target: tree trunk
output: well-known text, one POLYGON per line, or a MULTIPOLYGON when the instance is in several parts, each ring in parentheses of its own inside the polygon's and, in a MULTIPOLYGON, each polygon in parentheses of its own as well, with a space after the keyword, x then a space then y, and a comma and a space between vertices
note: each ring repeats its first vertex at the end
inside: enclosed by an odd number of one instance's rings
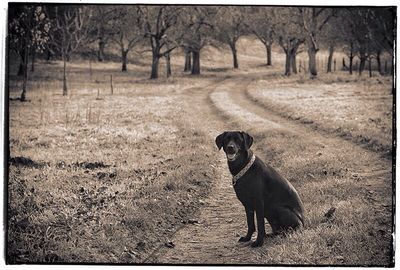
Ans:
POLYGON ((387 72, 388 68, 388 61, 385 61, 384 70, 385 74, 389 73, 387 72))
POLYGON ((291 74, 291 56, 289 51, 289 49, 286 53, 285 69, 285 74, 286 76, 290 76, 291 74))
POLYGON ((28 50, 27 46, 28 42, 26 40, 25 45, 24 53, 23 68, 23 80, 22 91, 20 99, 21 103, 22 102, 26 101, 26 92, 28 76, 27 77, 28 61, 28 50))
POLYGON ((104 60, 104 54, 105 42, 104 42, 102 37, 100 37, 98 44, 99 48, 98 53, 98 61, 101 62, 104 60))
POLYGON ((290 66, 291 64, 293 74, 297 74, 297 66, 296 59, 297 53, 297 49, 296 49, 292 51, 291 55, 290 66))
POLYGON ((25 63, 24 63, 26 58, 25 57, 27 49, 27 43, 26 38, 23 38, 22 43, 22 47, 20 52, 19 53, 20 58, 20 62, 18 70, 17 76, 23 76, 25 74, 24 69, 25 63))
POLYGON ((269 43, 265 44, 267 55, 267 66, 271 66, 272 64, 272 44, 267 44, 269 43))
POLYGON ((351 76, 353 72, 353 60, 354 56, 353 51, 353 42, 350 42, 350 49, 349 64, 349 72, 351 76))
POLYGON ((353 62, 354 56, 351 52, 349 59, 349 72, 351 76, 353 73, 353 62))
POLYGON ((52 56, 52 54, 50 50, 51 49, 46 49, 46 59, 45 57, 46 61, 50 61, 52 56))
POLYGON ((23 57, 22 57, 20 62, 19 64, 18 73, 17 71, 17 76, 23 76, 24 74, 24 64, 23 57))
POLYGON ((185 52, 185 59, 184 72, 190 71, 192 67, 191 60, 191 52, 187 50, 185 52))
POLYGON ((233 66, 236 70, 239 66, 238 63, 237 54, 237 50, 235 44, 236 43, 232 43, 228 45, 230 46, 233 58, 233 66))
POLYGON ((372 77, 372 58, 369 58, 368 65, 369 73, 369 77, 372 77))
POLYGON ((384 75, 383 74, 381 66, 381 52, 379 49, 376 54, 377 66, 378 71, 380 75, 384 75))
POLYGON ((127 57, 128 51, 123 49, 121 51, 122 56, 121 54, 122 58, 122 72, 126 72, 127 70, 127 57))
POLYGON ((32 47, 31 56, 31 72, 34 72, 34 68, 35 62, 36 51, 34 47, 32 47))
POLYGON ((22 68, 23 74, 23 81, 22 90, 21 94, 20 101, 23 102, 26 100, 26 92, 28 76, 27 72, 28 68, 28 56, 29 58, 28 49, 29 37, 29 33, 26 33, 25 36, 24 40, 23 55, 23 64, 22 68))
POLYGON ((308 49, 309 61, 309 70, 311 77, 316 77, 317 75, 316 57, 317 50, 313 47, 312 46, 308 49))
POLYGON ((158 72, 159 58, 157 53, 153 52, 152 63, 151 71, 151 75, 150 79, 157 79, 158 77, 158 72))
POLYGON ((331 45, 329 48, 329 53, 327 65, 327 73, 333 72, 332 71, 332 62, 334 50, 334 46, 331 45))
POLYGON ((359 71, 359 75, 362 75, 363 70, 365 69, 365 65, 367 58, 365 54, 366 53, 362 53, 361 51, 360 56, 360 60, 359 71))
POLYGON ((168 53, 165 55, 166 61, 166 75, 168 79, 172 74, 170 62, 170 53, 168 53))
POLYGON ((193 51, 192 54, 193 58, 193 62, 191 74, 194 75, 199 75, 200 73, 200 50, 196 50, 198 51, 193 51))
POLYGON ((67 96, 68 94, 67 85, 66 70, 67 54, 66 56, 64 52, 63 55, 63 96, 67 96))
MULTIPOLYGON (((394 57, 392 57, 390 61, 391 61, 391 65, 390 74, 393 75, 394 73, 394 57)), ((393 87, 392 89, 394 90, 396 88, 393 87)))

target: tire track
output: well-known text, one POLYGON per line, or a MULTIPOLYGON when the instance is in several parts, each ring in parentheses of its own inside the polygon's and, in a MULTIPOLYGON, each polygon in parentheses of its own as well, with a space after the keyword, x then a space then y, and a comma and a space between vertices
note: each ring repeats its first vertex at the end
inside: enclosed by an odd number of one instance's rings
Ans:
MULTIPOLYGON (((220 156, 217 164, 210 164, 219 168, 220 174, 216 178, 213 188, 198 216, 198 223, 185 225, 175 233, 171 240, 175 245, 174 249, 163 246, 159 247, 144 263, 159 264, 251 264, 257 263, 262 253, 261 249, 252 253, 247 252, 248 248, 248 244, 238 243, 239 236, 245 233, 246 227, 245 216, 243 207, 237 199, 231 184, 231 176, 228 169, 225 154, 216 150, 216 154, 220 156)), ((225 78, 202 89, 192 88, 187 98, 196 100, 198 111, 193 114, 198 117, 200 116, 207 121, 207 132, 210 139, 210 143, 214 144, 215 137, 223 131, 229 128, 228 124, 223 123, 209 103, 209 94, 226 82, 230 78, 225 78)))
MULTIPOLYGON (((276 156, 278 158, 289 153, 294 161, 288 165, 289 169, 302 154, 291 146, 291 138, 302 141, 306 145, 323 150, 348 162, 351 169, 345 176, 355 173, 364 178, 364 183, 358 187, 358 193, 366 194, 365 198, 374 210, 373 216, 382 212, 389 213, 392 209, 385 206, 391 205, 390 188, 389 182, 391 170, 389 162, 381 159, 378 154, 365 150, 359 146, 339 138, 329 136, 292 122, 271 113, 256 105, 245 97, 246 88, 250 81, 226 78, 199 91, 192 91, 188 97, 196 101, 198 110, 194 113, 195 117, 201 117, 205 119, 205 126, 210 138, 210 143, 214 143, 214 138, 222 131, 228 129, 241 129, 265 136, 273 135, 277 137, 276 149, 285 149, 283 153, 276 156), (357 155, 357 159, 352 158, 357 155)), ((278 247, 286 240, 278 239, 267 241, 261 249, 251 249, 245 244, 237 243, 238 236, 244 233, 246 225, 243 207, 237 199, 230 184, 231 177, 227 167, 225 157, 221 151, 218 163, 213 165, 218 167, 221 174, 216 178, 214 187, 200 212, 197 224, 183 226, 170 240, 175 244, 175 248, 160 247, 145 263, 182 264, 255 264, 298 263, 309 264, 324 263, 323 259, 316 261, 300 254, 281 258, 282 252, 278 247), (278 256, 273 252, 278 252, 278 256)), ((264 142, 260 141, 255 143, 256 154, 264 154, 259 151, 265 148, 264 142)), ((307 207, 314 207, 319 216, 324 216, 322 211, 310 201, 307 207)), ((344 262, 335 259, 324 262, 330 264, 339 264, 344 262)), ((302 232, 293 235, 293 239, 298 239, 302 242, 302 232)), ((304 183, 306 188, 315 188, 314 183, 304 183)), ((365 257, 374 262, 374 258, 366 252, 365 257)), ((373 219, 364 221, 371 223, 371 227, 376 226, 373 219)), ((387 250, 387 246, 379 246, 377 250, 387 250)), ((276 162, 267 155, 266 161, 276 162)), ((275 163, 278 169, 286 166, 275 163)), ((265 231, 270 232, 268 222, 265 231)), ((303 198, 306 203, 310 198, 303 198)), ((380 261, 384 255, 379 255, 380 261)), ((349 264, 359 263, 353 261, 349 264)))
MULTIPOLYGON (((312 130, 307 126, 296 123, 279 116, 266 110, 247 98, 247 87, 252 80, 242 80, 240 81, 229 81, 230 85, 226 84, 221 87, 216 88, 214 92, 210 94, 210 99, 214 105, 227 119, 231 119, 243 129, 257 134, 261 137, 269 136, 274 137, 277 131, 284 137, 292 135, 291 139, 303 141, 307 148, 321 149, 327 155, 334 156, 334 167, 344 163, 348 172, 342 175, 345 179, 343 183, 348 183, 351 188, 359 190, 355 196, 366 203, 371 210, 370 217, 365 220, 370 236, 376 228, 385 228, 385 240, 376 245, 382 254, 372 254, 363 261, 358 262, 364 264, 368 263, 373 264, 380 260, 384 260, 385 256, 390 253, 390 236, 393 225, 389 225, 392 214, 392 169, 391 161, 383 158, 381 154, 364 148, 358 144, 317 130, 312 130), (351 179, 362 179, 363 183, 358 183, 351 179), (377 255, 380 259, 370 259, 377 255)), ((279 139, 278 149, 284 152, 276 157, 284 156, 299 160, 299 163, 304 162, 303 152, 294 150, 295 146, 287 139, 279 139), (290 154, 285 155, 285 151, 290 154)), ((274 142, 274 138, 263 143, 255 144, 256 154, 260 154, 270 147, 268 141, 274 142)), ((268 158, 268 152, 265 160, 273 163, 278 170, 295 169, 296 165, 285 166, 268 158)), ((332 177, 332 182, 337 181, 336 177, 332 177)), ((314 211, 315 205, 309 205, 314 211)))

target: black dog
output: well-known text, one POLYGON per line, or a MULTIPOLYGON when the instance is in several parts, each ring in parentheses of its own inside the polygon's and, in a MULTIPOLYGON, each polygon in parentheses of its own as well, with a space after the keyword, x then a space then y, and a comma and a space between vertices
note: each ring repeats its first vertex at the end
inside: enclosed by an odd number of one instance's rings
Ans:
POLYGON ((246 132, 232 131, 230 132, 225 132, 216 137, 216 144, 220 150, 223 147, 227 157, 229 170, 233 176, 233 183, 234 189, 238 198, 245 207, 248 227, 247 235, 240 238, 238 242, 244 242, 249 241, 255 231, 254 210, 256 214, 258 235, 255 242, 250 245, 254 247, 262 246, 265 234, 265 229, 264 216, 271 225, 274 234, 276 234, 300 227, 304 220, 302 203, 297 192, 291 184, 271 167, 266 165, 249 150, 253 142, 253 138, 246 132))

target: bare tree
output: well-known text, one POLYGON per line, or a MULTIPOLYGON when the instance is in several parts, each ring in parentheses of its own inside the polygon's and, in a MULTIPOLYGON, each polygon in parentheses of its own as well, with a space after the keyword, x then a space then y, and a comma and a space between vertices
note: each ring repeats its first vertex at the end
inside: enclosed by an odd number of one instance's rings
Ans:
POLYGON ((326 24, 323 31, 320 32, 319 38, 321 45, 328 49, 328 59, 326 67, 326 73, 332 72, 332 68, 334 52, 339 46, 343 45, 344 40, 345 40, 340 32, 340 25, 344 23, 341 17, 341 11, 337 9, 335 16, 333 16, 326 24))
POLYGON ((275 24, 279 18, 276 18, 275 7, 254 7, 249 9, 249 12, 246 14, 247 26, 254 35, 262 42, 265 47, 266 51, 266 63, 268 66, 272 65, 272 46, 274 42, 276 37, 275 24))
POLYGON ((369 9, 368 12, 369 21, 367 25, 368 31, 370 34, 370 39, 372 43, 371 47, 373 47, 373 54, 376 59, 377 63, 377 67, 379 74, 383 75, 381 64, 381 54, 386 51, 393 59, 394 45, 394 27, 395 9, 388 7, 369 9))
POLYGON ((135 6, 120 6, 113 8, 112 13, 114 14, 113 19, 109 24, 111 24, 110 39, 120 47, 121 55, 122 69, 121 67, 122 72, 127 71, 127 67, 128 53, 138 44, 143 41, 144 37, 141 26, 142 21, 141 20, 139 7, 135 6))
POLYGON ((395 28, 395 23, 394 18, 395 20, 396 11, 394 7, 383 7, 379 8, 370 9, 369 14, 369 18, 370 18, 369 22, 367 26, 372 35, 376 40, 376 41, 381 48, 386 51, 393 56, 394 48, 395 28))
POLYGON ((200 53, 203 47, 211 43, 212 39, 212 35, 211 31, 214 31, 213 21, 217 11, 216 7, 204 6, 197 6, 193 7, 186 7, 183 14, 184 28, 184 33, 182 37, 182 43, 185 48, 192 54, 192 60, 193 58, 191 73, 192 75, 196 75, 200 74, 200 53))
MULTIPOLYGON (((350 75, 352 72, 352 64, 353 58, 357 56, 360 60, 358 67, 358 73, 361 75, 366 66, 367 62, 369 63, 368 68, 371 70, 372 67, 371 62, 373 59, 377 59, 378 69, 381 73, 380 58, 382 52, 385 51, 392 55, 393 55, 394 26, 394 9, 389 7, 382 8, 360 7, 353 7, 342 10, 341 15, 342 24, 337 24, 338 33, 348 45, 344 47, 350 59, 350 75)), ((373 73, 370 70, 370 75, 373 73)))
POLYGON ((164 57, 176 48, 178 47, 176 34, 180 35, 179 31, 174 31, 179 19, 179 13, 182 8, 177 6, 139 6, 142 21, 142 25, 145 37, 147 38, 150 43, 152 54, 152 62, 150 79, 158 79, 158 70, 160 58, 164 57))
POLYGON ((237 51, 236 44, 239 38, 246 33, 245 23, 244 18, 243 8, 236 7, 232 6, 225 6, 219 7, 215 18, 214 30, 213 32, 215 39, 219 41, 228 45, 232 53, 233 61, 233 67, 238 69, 239 65, 237 55, 237 51))
POLYGON ((303 32, 298 23, 297 17, 298 15, 298 10, 294 8, 286 7, 279 7, 275 9, 276 15, 275 30, 280 47, 282 48, 285 54, 285 75, 290 77, 291 73, 291 68, 293 71, 294 61, 295 57, 298 52, 299 47, 305 42, 305 38, 303 32))
POLYGON ((93 17, 92 15, 93 26, 90 33, 94 38, 97 42, 98 48, 97 54, 97 58, 99 62, 104 61, 105 55, 105 49, 113 33, 114 20, 118 19, 118 12, 115 12, 115 8, 111 6, 98 5, 93 8, 93 17))
POLYGON ((309 64, 309 70, 311 77, 317 76, 316 54, 319 50, 318 39, 320 33, 329 20, 333 15, 333 9, 326 8, 306 7, 298 7, 299 13, 299 20, 305 34, 305 40, 308 48, 309 64))
POLYGON ((87 42, 91 15, 91 10, 89 6, 64 5, 56 6, 47 6, 48 10, 54 9, 53 10, 54 17, 51 17, 52 25, 50 39, 51 43, 61 51, 63 66, 63 94, 65 97, 68 93, 66 72, 67 62, 71 53, 75 52, 80 46, 87 42))
POLYGON ((185 55, 184 72, 190 71, 192 68, 192 58, 190 48, 183 46, 184 51, 185 55))
POLYGON ((360 60, 358 67, 358 72, 360 76, 364 69, 369 56, 370 48, 370 37, 368 31, 367 25, 368 21, 368 8, 349 8, 343 11, 342 17, 346 24, 342 26, 343 39, 348 40, 349 46, 348 44, 347 49, 350 61, 350 74, 352 74, 352 65, 353 59, 356 55, 360 60))

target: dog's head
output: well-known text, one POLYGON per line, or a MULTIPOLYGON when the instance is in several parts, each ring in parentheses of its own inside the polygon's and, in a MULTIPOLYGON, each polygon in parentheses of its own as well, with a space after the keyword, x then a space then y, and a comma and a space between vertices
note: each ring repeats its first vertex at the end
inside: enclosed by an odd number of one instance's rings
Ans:
POLYGON ((217 136, 215 141, 219 151, 222 147, 226 154, 228 161, 234 161, 241 154, 246 152, 251 146, 253 142, 253 138, 245 132, 241 131, 227 131, 217 136))

